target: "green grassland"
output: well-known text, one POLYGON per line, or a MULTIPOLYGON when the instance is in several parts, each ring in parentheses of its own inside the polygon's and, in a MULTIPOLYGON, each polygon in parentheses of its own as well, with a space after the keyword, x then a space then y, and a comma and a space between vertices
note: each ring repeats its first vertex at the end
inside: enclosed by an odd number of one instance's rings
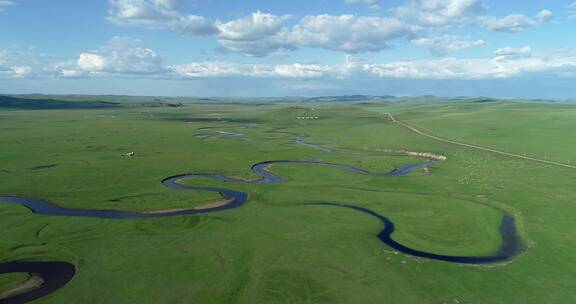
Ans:
POLYGON ((21 284, 27 281, 29 277, 29 275, 24 273, 10 273, 12 274, 8 274, 0 275, 0 294, 11 290, 17 287, 21 284))
POLYGON ((475 104, 448 104, 415 107, 404 113, 400 118, 409 123, 422 128, 431 133, 438 134, 450 139, 460 140, 470 143, 523 155, 566 163, 576 163, 573 143, 570 139, 574 129, 574 117, 576 117, 576 108, 572 104, 560 103, 530 103, 508 102, 490 102, 475 104))
MULTIPOLYGON (((375 103, 361 104, 191 104, 175 108, 120 107, 114 108, 39 110, 4 110, 0 112, 0 195, 17 195, 40 198, 70 208, 150 211, 198 206, 221 199, 215 192, 171 190, 159 183, 164 178, 175 174, 201 172, 256 179, 250 168, 253 163, 269 160, 321 160, 352 165, 376 172, 385 172, 420 159, 393 151, 400 150, 427 152, 448 156, 446 161, 433 165, 430 175, 419 169, 404 177, 378 177, 355 174, 337 168, 300 164, 274 165, 271 170, 284 177, 284 183, 265 185, 228 183, 205 179, 187 180, 188 184, 229 188, 249 192, 249 201, 242 208, 209 214, 165 218, 121 220, 39 216, 18 205, 0 204, 0 262, 19 260, 53 260, 74 262, 79 272, 68 285, 36 303, 457 303, 573 303, 576 299, 576 237, 574 233, 576 170, 552 166, 461 147, 423 137, 386 119, 384 113, 393 112, 400 119, 444 137, 534 155, 549 153, 551 160, 568 161, 576 147, 569 134, 576 125, 576 106, 509 102, 481 103, 375 103), (500 246, 498 226, 503 213, 514 214, 526 250, 511 262, 502 265, 470 266, 398 255, 375 237, 383 224, 367 215, 339 207, 304 205, 314 201, 336 201, 366 207, 390 218, 396 225, 395 239, 403 244, 424 251, 450 255, 488 255, 500 246), (334 150, 329 153, 294 143, 296 138, 334 150), (312 114, 319 120, 297 120, 296 116, 312 114), (123 156, 134 150, 135 157, 123 156), (222 132, 242 133, 237 136, 222 132)), ((0 291, 10 289, 24 276, 0 275, 0 291)))

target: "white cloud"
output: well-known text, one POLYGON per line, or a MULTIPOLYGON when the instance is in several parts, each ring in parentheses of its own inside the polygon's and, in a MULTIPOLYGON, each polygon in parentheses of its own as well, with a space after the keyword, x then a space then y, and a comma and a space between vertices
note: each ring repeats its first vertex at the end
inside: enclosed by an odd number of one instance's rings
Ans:
POLYGON ((460 59, 448 58, 432 60, 407 60, 384 63, 373 63, 358 61, 348 58, 344 63, 335 65, 307 64, 298 63, 282 65, 244 64, 228 62, 204 62, 173 66, 174 77, 187 78, 201 78, 234 76, 243 77, 251 77, 311 79, 349 79, 370 77, 400 79, 502 79, 523 76, 538 73, 551 73, 557 75, 576 75, 576 56, 566 57, 531 57, 527 54, 532 50, 525 48, 516 49, 510 48, 503 48, 495 52, 496 58, 480 58, 460 59), (520 53, 524 56, 512 56, 513 53, 520 53))
POLYGON ((32 71, 32 67, 28 66, 16 66, 18 67, 13 67, 12 70, 13 76, 16 78, 22 78, 28 76, 32 71))
POLYGON ((173 7, 165 5, 164 2, 156 0, 109 0, 109 4, 108 19, 113 22, 120 25, 127 25, 149 27, 166 27, 166 22, 178 18, 179 14, 173 7))
POLYGON ((106 66, 106 59, 102 56, 97 54, 91 53, 82 53, 79 58, 78 61, 78 65, 82 70, 91 71, 98 71, 103 70, 106 66))
POLYGON ((114 37, 108 41, 106 45, 96 50, 86 51, 81 53, 76 61, 71 61, 61 62, 55 66, 55 70, 62 76, 67 77, 113 75, 158 75, 166 72, 161 56, 150 49, 141 46, 141 41, 126 37, 114 37))
POLYGON ((32 74, 33 68, 30 66, 13 66, 5 65, 1 60, 0 63, 0 79, 1 79, 6 76, 9 78, 24 78, 29 76, 32 74))
POLYGON ((81 77, 84 75, 82 71, 78 70, 70 69, 61 69, 59 75, 60 76, 64 78, 76 78, 81 77))
POLYGON ((36 76, 38 74, 43 74, 50 70, 51 65, 63 59, 61 58, 54 57, 35 52, 30 49, 12 48, 5 49, 0 49, 0 75, 16 78, 27 78, 36 76))
POLYGON ((191 15, 187 15, 185 16, 181 16, 177 19, 172 21, 170 24, 170 28, 180 33, 184 34, 202 36, 207 36, 216 34, 219 31, 212 21, 201 16, 191 15))
MULTIPOLYGON (((438 28, 445 34, 454 26, 471 25, 480 25, 492 31, 509 32, 517 32, 549 22, 553 17, 552 11, 542 10, 532 18, 517 13, 501 18, 486 16, 487 8, 482 0, 410 0, 404 5, 391 9, 395 17, 340 15, 314 15, 304 16, 290 25, 286 25, 292 17, 288 15, 276 15, 257 11, 244 17, 226 22, 215 20, 192 14, 185 14, 180 11, 180 0, 109 0, 108 20, 117 25, 171 30, 184 34, 213 36, 224 50, 260 57, 286 50, 293 50, 305 47, 337 51, 349 54, 377 52, 391 48, 393 40, 403 38, 409 40, 414 44, 428 47, 433 54, 442 55, 483 45, 486 41, 461 38, 450 38, 446 35, 437 38, 438 28), (425 33, 433 37, 414 38, 425 33)), ((349 4, 378 5, 379 0, 343 0, 349 4)))
POLYGON ((192 15, 182 15, 178 10, 180 0, 109 0, 108 20, 114 24, 122 26, 129 26, 159 29, 170 29, 184 34, 197 35, 212 35, 217 34, 218 30, 213 22, 202 16, 192 15))
POLYGON ((281 38, 286 34, 281 35, 274 35, 261 38, 263 39, 251 40, 225 40, 223 39, 219 40, 220 45, 226 50, 244 54, 249 56, 262 57, 281 50, 283 49, 290 50, 298 48, 281 38))
MULTIPOLYGON (((213 21, 197 15, 183 15, 178 9, 179 0, 109 0, 109 10, 107 19, 117 25, 171 30, 192 35, 208 35, 215 36, 222 47, 227 50, 253 56, 263 56, 282 50, 292 50, 302 47, 320 48, 351 53, 374 52, 390 48, 390 40, 409 36, 418 30, 418 27, 409 25, 395 18, 367 17, 348 15, 335 16, 329 15, 305 16, 290 28, 283 24, 292 17, 287 15, 279 16, 258 11, 248 16, 227 22, 213 21)), ((361 2, 370 5, 376 5, 378 0, 347 0, 351 3, 361 2)))
POLYGON ((287 15, 283 16, 278 16, 257 11, 248 16, 228 22, 217 24, 220 31, 218 38, 225 40, 258 40, 278 33, 282 27, 282 23, 291 17, 287 15))
POLYGON ((489 79, 510 78, 535 73, 549 73, 572 72, 576 71, 576 57, 555 58, 535 57, 525 57, 512 60, 501 60, 501 58, 485 59, 457 59, 451 58, 435 60, 423 60, 403 61, 381 64, 368 64, 364 65, 364 70, 380 77, 392 78, 415 79, 489 79))
POLYGON ((192 78, 223 77, 235 76, 248 77, 268 77, 291 78, 312 78, 326 76, 330 76, 333 67, 329 66, 314 64, 302 64, 298 63, 292 64, 274 65, 252 64, 247 64, 228 62, 200 62, 196 63, 185 64, 172 66, 171 68, 175 77, 192 78))
POLYGON ((428 26, 441 27, 454 24, 462 24, 476 21, 478 17, 484 15, 487 9, 481 0, 413 0, 407 4, 394 8, 393 11, 398 18, 404 19, 415 20, 420 24, 428 26))
POLYGON ((186 78, 202 78, 207 77, 230 76, 246 74, 250 74, 253 66, 249 65, 232 63, 233 62, 198 62, 200 63, 195 63, 176 65, 172 67, 173 72, 178 76, 186 78))
POLYGON ((304 16, 292 29, 282 25, 290 16, 278 16, 256 12, 250 16, 219 25, 220 32, 218 41, 224 48, 233 51, 255 56, 263 56, 282 49, 294 49, 302 47, 320 48, 348 53, 354 53, 375 52, 390 48, 390 41, 398 38, 409 37, 418 31, 418 27, 408 25, 395 18, 369 17, 362 17, 351 15, 334 16, 330 15, 304 16))
POLYGON ((541 10, 533 19, 527 16, 522 14, 512 14, 499 19, 492 17, 487 17, 483 18, 483 22, 485 27, 492 31, 505 32, 515 33, 516 32, 520 32, 533 27, 544 24, 550 21, 553 17, 553 13, 547 10, 541 10))
POLYGON ((532 56, 532 48, 529 46, 524 46, 526 47, 518 48, 506 47, 497 49, 494 53, 496 57, 493 59, 498 60, 507 60, 512 59, 527 58, 532 56))
POLYGON ((14 5, 15 3, 14 1, 4 0, 0 0, 0 12, 1 12, 5 9, 3 8, 11 5, 14 5))
POLYGON ((528 28, 536 26, 537 22, 526 16, 521 14, 512 14, 505 17, 499 19, 491 17, 485 19, 485 26, 489 29, 493 31, 508 32, 519 32, 523 31, 528 28))
POLYGON ((471 25, 481 25, 492 31, 507 32, 520 32, 532 27, 544 24, 553 19, 553 13, 548 10, 542 10, 536 14, 533 18, 522 14, 511 14, 501 18, 486 15, 487 11, 487 7, 482 0, 412 0, 407 4, 392 9, 393 13, 399 18, 403 20, 411 20, 416 22, 421 25, 431 27, 439 27, 448 29, 448 26, 471 25))
POLYGON ((32 75, 33 68, 29 66, 20 66, 8 67, 0 65, 0 79, 2 79, 4 75, 5 76, 9 78, 24 78, 32 75))
POLYGON ((568 18, 571 19, 576 19, 576 1, 573 2, 567 6, 568 12, 568 18))
POLYGON ((291 16, 278 16, 258 11, 248 16, 225 23, 218 22, 219 31, 218 38, 219 43, 226 49, 237 52, 255 56, 263 56, 280 49, 292 49, 295 47, 286 42, 287 29, 282 26, 285 21, 291 18, 291 16))
POLYGON ((433 55, 440 56, 445 55, 451 53, 486 45, 486 42, 483 40, 475 40, 464 38, 448 36, 447 34, 442 36, 434 37, 429 37, 419 38, 411 40, 412 44, 420 46, 428 47, 430 51, 433 55))
POLYGON ((548 10, 543 10, 539 12, 538 12, 536 16, 536 20, 541 23, 545 23, 550 21, 552 20, 554 16, 552 12, 548 10))
POLYGON ((366 5, 371 9, 376 10, 380 9, 380 4, 379 6, 380 0, 345 0, 345 3, 350 4, 361 4, 366 5))
MULTIPOLYGON (((19 52, 0 50, 0 76, 12 78, 35 77, 97 77, 116 78, 120 77, 166 79, 196 79, 226 77, 286 79, 315 79, 319 81, 327 79, 347 79, 352 81, 360 79, 381 78, 404 79, 494 79, 511 78, 536 74, 555 75, 565 77, 576 77, 576 55, 570 49, 562 50, 546 55, 534 56, 531 47, 527 46, 519 48, 507 47, 495 50, 493 58, 473 58, 461 59, 447 58, 428 60, 404 60, 385 62, 372 62, 347 54, 345 61, 339 64, 302 63, 280 64, 245 63, 221 61, 210 61, 171 65, 164 64, 160 55, 150 49, 143 47, 140 40, 123 37, 115 37, 102 47, 80 53, 76 60, 59 60, 28 52, 19 52)), ((447 41, 458 40, 447 36, 447 41)))
POLYGON ((358 4, 373 5, 377 5, 379 2, 379 0, 345 0, 345 3, 350 4, 358 4))
POLYGON ((320 48, 354 54, 352 53, 375 52, 390 48, 390 41, 397 38, 407 37, 415 33, 419 28, 408 25, 395 18, 369 17, 360 17, 352 15, 330 16, 332 15, 320 15, 316 16, 306 16, 290 31, 289 41, 298 46, 320 48))
POLYGON ((315 64, 303 64, 297 63, 295 64, 291 64, 277 65, 274 69, 274 75, 276 76, 294 78, 300 78, 321 77, 331 72, 332 68, 328 66, 326 66, 315 64))
POLYGON ((177 9, 180 3, 180 0, 155 0, 156 4, 162 7, 169 9, 177 9))

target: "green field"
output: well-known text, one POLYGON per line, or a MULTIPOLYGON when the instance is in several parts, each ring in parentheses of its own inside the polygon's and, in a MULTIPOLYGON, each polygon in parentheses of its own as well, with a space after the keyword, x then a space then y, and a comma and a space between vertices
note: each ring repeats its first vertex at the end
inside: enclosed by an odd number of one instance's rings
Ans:
MULTIPOLYGON (((125 220, 40 216, 19 205, 0 203, 0 263, 17 260, 69 261, 77 265, 78 273, 68 285, 34 303, 572 303, 576 302, 576 237, 575 170, 519 159, 440 142, 415 133, 389 120, 384 113, 393 113, 398 119, 442 137, 565 163, 576 162, 576 142, 570 139, 576 124, 576 105, 505 101, 481 103, 463 102, 279 103, 187 103, 178 107, 138 107, 131 101, 125 106, 84 108, 60 103, 58 109, 0 109, 0 195, 16 195, 44 199, 61 206, 82 209, 148 211, 197 207, 221 199, 216 193, 204 191, 174 191, 161 185, 162 178, 183 173, 206 172, 245 178, 256 178, 249 167, 265 160, 315 160, 347 164, 375 172, 386 172, 404 164, 422 160, 398 151, 428 152, 448 157, 446 161, 432 165, 430 175, 420 169, 402 177, 369 177, 330 167, 303 165, 274 165, 271 170, 284 177, 285 183, 266 185, 225 183, 207 179, 188 181, 194 185, 222 187, 249 192, 249 202, 241 208, 202 215, 125 220), (342 208, 302 204, 315 201, 335 201, 366 207, 390 218, 396 224, 395 240, 415 249, 446 255, 488 255, 501 245, 498 227, 503 213, 513 215, 526 249, 510 262, 496 265, 470 266, 396 254, 376 237, 383 225, 370 216, 342 208), (330 149, 331 153, 295 143, 295 138, 330 149), (313 120, 298 120, 297 116, 319 116, 313 120), (124 156, 133 150, 135 157, 124 156)), ((23 274, 0 275, 0 294, 27 278, 23 274)))

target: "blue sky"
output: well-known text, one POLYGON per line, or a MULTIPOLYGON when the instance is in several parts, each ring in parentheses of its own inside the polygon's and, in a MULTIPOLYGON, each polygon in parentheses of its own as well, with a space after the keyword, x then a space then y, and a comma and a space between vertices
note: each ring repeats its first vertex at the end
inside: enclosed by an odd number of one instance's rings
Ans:
POLYGON ((0 0, 0 93, 107 94, 186 96, 305 96, 350 94, 397 95, 483 96, 537 98, 576 98, 576 3, 572 0, 512 0, 508 1, 478 0, 303 0, 281 1, 257 0, 133 0, 67 1, 0 0))

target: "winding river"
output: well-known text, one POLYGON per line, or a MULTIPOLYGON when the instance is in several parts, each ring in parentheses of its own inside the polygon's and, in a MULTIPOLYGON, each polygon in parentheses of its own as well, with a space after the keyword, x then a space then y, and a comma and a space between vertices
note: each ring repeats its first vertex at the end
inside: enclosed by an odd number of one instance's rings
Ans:
POLYGON ((0 298, 0 303, 11 304, 16 304, 29 302, 49 294, 61 288, 69 282, 73 278, 76 273, 76 268, 74 264, 63 262, 19 261, 0 264, 0 274, 5 273, 28 273, 38 275, 44 280, 41 286, 32 290, 3 299, 0 298))
MULTIPOLYGON (((355 173, 372 176, 401 176, 407 174, 416 168, 425 167, 436 162, 432 160, 418 163, 405 165, 387 173, 375 173, 348 165, 334 163, 310 161, 275 160, 258 163, 252 166, 252 171, 260 178, 252 180, 222 176, 217 174, 205 173, 182 174, 166 178, 161 181, 163 185, 171 189, 180 190, 202 190, 218 192, 226 202, 202 208, 163 211, 150 213, 140 212, 105 210, 86 210, 61 207, 43 200, 16 196, 0 196, 0 202, 18 204, 26 207, 36 214, 52 216, 65 216, 118 219, 164 217, 200 214, 210 213, 230 209, 239 208, 248 201, 248 193, 229 189, 214 187, 200 187, 185 185, 179 182, 197 178, 208 178, 228 182, 250 184, 271 184, 283 182, 282 177, 270 171, 270 166, 278 164, 299 164, 329 166, 355 173)), ((523 246, 516 229, 513 216, 504 215, 501 222, 500 231, 502 242, 500 247, 495 253, 485 256, 457 256, 441 255, 417 250, 398 243, 392 237, 395 227, 390 219, 369 209, 353 205, 331 202, 320 202, 307 205, 329 206, 346 208, 367 214, 378 219, 384 224, 384 228, 377 236, 382 242, 404 254, 431 259, 464 264, 485 264, 503 262, 510 260, 522 250, 523 246)), ((45 280, 41 287, 4 299, 0 299, 1 303, 24 303, 44 296, 66 285, 74 276, 76 272, 76 267, 73 263, 45 261, 14 261, 0 264, 0 274, 7 273, 25 273, 38 274, 45 280)))

